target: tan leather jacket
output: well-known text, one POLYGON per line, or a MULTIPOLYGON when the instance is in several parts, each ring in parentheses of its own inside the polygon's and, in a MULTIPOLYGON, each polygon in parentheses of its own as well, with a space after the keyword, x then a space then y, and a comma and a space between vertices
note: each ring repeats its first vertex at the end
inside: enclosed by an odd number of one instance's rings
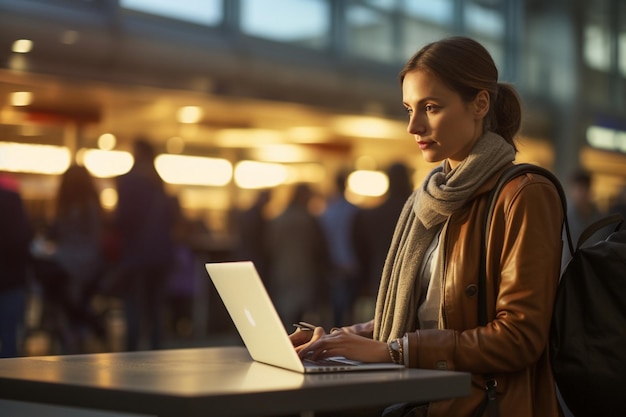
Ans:
POLYGON ((488 192, 495 184, 499 172, 481 188, 466 209, 451 216, 442 232, 444 264, 443 293, 443 317, 445 330, 420 330, 409 334, 409 365, 413 367, 462 371, 472 373, 471 396, 431 403, 428 416, 473 416, 485 397, 483 373, 494 373, 497 381, 498 405, 501 417, 551 417, 561 415, 557 400, 554 382, 549 363, 547 348, 551 314, 560 271, 562 210, 559 195, 551 182, 542 176, 528 174, 514 179, 506 185, 498 199, 487 244, 487 312, 490 321, 486 327, 479 327, 477 321, 477 292, 481 236, 483 232, 483 216, 486 209, 488 192))

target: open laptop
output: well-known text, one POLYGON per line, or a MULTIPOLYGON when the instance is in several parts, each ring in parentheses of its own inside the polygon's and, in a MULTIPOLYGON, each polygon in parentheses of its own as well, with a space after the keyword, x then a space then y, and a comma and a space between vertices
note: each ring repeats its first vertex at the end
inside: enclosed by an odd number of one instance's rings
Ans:
POLYGON ((365 363, 339 358, 321 363, 300 359, 289 338, 286 330, 271 300, 253 263, 249 261, 231 262, 206 263, 206 269, 234 323, 241 337, 253 360, 302 373, 403 369, 403 365, 391 363, 365 363))

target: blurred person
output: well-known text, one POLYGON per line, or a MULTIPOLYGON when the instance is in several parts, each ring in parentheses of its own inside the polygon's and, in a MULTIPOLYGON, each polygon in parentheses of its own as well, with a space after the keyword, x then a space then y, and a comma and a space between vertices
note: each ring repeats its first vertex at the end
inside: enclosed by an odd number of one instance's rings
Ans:
POLYGON ((255 200, 252 205, 238 214, 236 219, 237 239, 237 245, 235 251, 235 258, 239 260, 249 260, 253 262, 262 279, 267 281, 268 271, 268 256, 267 239, 268 219, 265 212, 266 207, 271 200, 271 190, 267 189, 259 191, 255 200))
POLYGON ((90 331, 104 343, 105 331, 100 319, 91 309, 91 290, 104 272, 104 256, 102 248, 104 221, 98 193, 90 173, 84 166, 72 165, 63 173, 56 197, 56 207, 55 216, 45 237, 50 243, 49 252, 36 252, 35 271, 43 290, 44 300, 50 309, 43 319, 51 321, 53 335, 60 338, 64 350, 68 353, 77 353, 85 350, 86 332, 90 331))
POLYGON ((326 275, 327 252, 323 232, 318 220, 310 211, 308 205, 313 193, 308 184, 298 184, 293 191, 292 196, 285 210, 276 217, 270 220, 268 227, 268 237, 269 263, 268 289, 286 329, 291 330, 292 324, 302 320, 304 316, 312 311, 315 304, 320 302, 320 294, 324 291, 323 282, 326 275))
POLYGON ((133 142, 134 164, 129 172, 116 178, 118 201, 114 216, 114 222, 119 238, 119 256, 114 291, 118 291, 123 298, 126 317, 126 340, 127 350, 138 350, 143 336, 147 336, 150 349, 156 349, 161 347, 164 322, 163 312, 166 302, 166 290, 174 258, 173 232, 177 214, 173 202, 166 193, 163 182, 154 167, 155 152, 151 143, 147 139, 139 138, 133 142))
POLYGON ((389 181, 389 187, 384 201, 378 206, 371 208, 360 209, 356 216, 353 231, 353 239, 356 251, 362 271, 364 287, 361 291, 368 297, 375 298, 383 268, 396 223, 401 211, 413 189, 409 169, 404 163, 397 162, 390 165, 386 170, 389 181))
POLYGON ((33 232, 20 194, 17 182, 3 173, 0 173, 0 358, 13 357, 20 355, 21 334, 26 306, 26 296, 28 279, 29 247, 33 236, 33 232))
POLYGON ((365 362, 392 362, 415 368, 449 370, 471 373, 470 395, 423 404, 411 403, 390 406, 383 412, 389 416, 446 416, 467 417, 493 415, 512 417, 555 417, 561 415, 548 350, 550 323, 560 272, 563 214, 560 196, 553 182, 540 175, 528 173, 511 179, 498 195, 490 228, 485 237, 484 218, 490 191, 504 171, 513 165, 516 155, 515 139, 522 120, 521 102, 513 86, 498 81, 498 70, 488 51, 472 38, 455 36, 428 44, 410 58, 400 73, 402 99, 408 115, 407 131, 412 135, 426 162, 440 162, 408 199, 399 218, 383 270, 374 317, 371 321, 326 331, 321 326, 312 331, 295 330, 290 337, 300 357, 314 360, 337 355, 365 362), (480 300, 478 284, 481 274, 485 279, 484 300, 480 300), (487 323, 482 325, 480 312, 484 307, 487 323), (484 259, 481 252, 483 235, 486 243, 484 259))
MULTIPOLYGON (((580 236, 587 226, 604 216, 604 214, 592 199, 592 175, 585 169, 579 168, 570 174, 568 184, 568 208, 567 215, 572 241, 576 245, 580 236)), ((608 233, 608 229, 599 231, 587 240, 584 246, 589 246, 604 238, 608 233)), ((565 267, 571 258, 571 255, 566 245, 563 246, 562 267, 565 267)))
POLYGON ((621 214, 626 222, 626 188, 625 186, 617 196, 615 200, 611 205, 609 211, 611 213, 616 213, 621 214))
POLYGON ((353 246, 352 235, 353 226, 358 207, 348 201, 345 196, 346 186, 349 170, 340 170, 335 177, 335 192, 328 200, 326 208, 319 218, 324 232, 328 249, 329 261, 328 281, 333 312, 333 325, 342 326, 352 322, 356 298, 359 286, 359 267, 353 246))

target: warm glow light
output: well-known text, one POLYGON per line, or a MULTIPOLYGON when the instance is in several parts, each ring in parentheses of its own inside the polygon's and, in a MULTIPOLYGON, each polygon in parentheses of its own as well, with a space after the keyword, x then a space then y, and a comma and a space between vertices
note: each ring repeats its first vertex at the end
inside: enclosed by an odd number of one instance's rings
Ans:
POLYGON ((100 201, 103 207, 107 209, 113 209, 116 205, 118 200, 118 196, 117 191, 113 188, 104 188, 100 193, 100 201))
POLYGON ((27 106, 31 104, 32 102, 32 93, 30 92, 13 92, 10 97, 10 101, 12 106, 20 107, 23 106, 27 106))
POLYGON ((110 133, 103 133, 98 139, 98 148, 102 150, 106 150, 108 151, 114 149, 117 141, 116 136, 110 133))
POLYGON ((288 177, 285 182, 286 183, 294 184, 303 182, 308 183, 318 183, 323 182, 326 176, 326 170, 323 165, 316 163, 308 163, 304 164, 291 164, 287 166, 288 172, 288 177))
POLYGON ((384 173, 379 171, 368 171, 362 170, 360 171, 355 171, 350 174, 347 180, 347 186, 350 191, 356 194, 374 197, 382 196, 387 190, 389 186, 388 176, 384 173))
POLYGON ((133 157, 129 152, 121 151, 110 151, 94 149, 80 149, 77 154, 77 160, 81 162, 93 176, 100 178, 108 178, 113 177, 127 173, 131 168, 134 161, 133 157))
POLYGON ((251 189, 256 189, 272 187, 285 183, 288 176, 288 171, 286 167, 279 164, 250 161, 242 161, 236 165, 234 177, 237 185, 242 188, 251 189))
POLYGON ((27 53, 31 51, 33 46, 33 42, 31 40, 25 39, 20 39, 13 42, 12 51, 16 53, 27 53))
POLYGON ((249 146, 280 143, 284 141, 284 134, 279 131, 268 129, 259 129, 233 128, 219 130, 215 135, 215 143, 220 146, 234 147, 241 146, 249 146))
POLYGON ((300 162, 312 159, 310 154, 303 146, 293 145, 267 144, 269 145, 263 145, 251 151, 252 153, 253 159, 269 162, 300 162))
POLYGON ((323 142, 327 140, 329 135, 328 129, 320 127, 312 126, 299 126, 291 128, 287 131, 287 134, 291 140, 301 143, 312 143, 323 142))
POLYGON ((607 128, 599 126, 590 126, 587 130, 587 141, 592 147, 605 150, 618 151, 626 153, 626 132, 607 128))
POLYGON ((405 125, 400 123, 391 121, 376 117, 366 116, 339 116, 334 119, 332 126, 336 133, 346 136, 373 138, 387 138, 389 139, 400 138, 404 139, 406 134, 405 129, 405 125))
POLYGON ((222 186, 228 184, 232 178, 233 171, 230 162, 224 159, 192 156, 165 154, 160 154, 155 160, 155 166, 159 174, 164 181, 171 184, 201 185, 212 186, 222 186))
POLYGON ((178 111, 177 116, 177 120, 181 123, 190 124, 194 123, 198 123, 202 118, 203 112, 201 108, 196 106, 187 106, 181 107, 178 111))
POLYGON ((46 174, 60 174, 66 171, 71 162, 71 156, 68 148, 55 146, 45 145, 24 144, 7 142, 0 142, 0 171, 46 174))

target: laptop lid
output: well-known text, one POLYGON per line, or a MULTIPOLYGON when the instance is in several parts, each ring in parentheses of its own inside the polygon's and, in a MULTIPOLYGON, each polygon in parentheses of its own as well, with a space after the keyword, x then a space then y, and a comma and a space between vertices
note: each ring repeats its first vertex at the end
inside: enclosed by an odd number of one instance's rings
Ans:
POLYGON ((253 263, 249 261, 208 263, 205 267, 253 360, 299 372, 329 372, 386 369, 402 369, 402 365, 390 363, 363 363, 352 361, 347 361, 343 364, 327 365, 321 365, 303 362, 296 353, 280 318, 253 263))

